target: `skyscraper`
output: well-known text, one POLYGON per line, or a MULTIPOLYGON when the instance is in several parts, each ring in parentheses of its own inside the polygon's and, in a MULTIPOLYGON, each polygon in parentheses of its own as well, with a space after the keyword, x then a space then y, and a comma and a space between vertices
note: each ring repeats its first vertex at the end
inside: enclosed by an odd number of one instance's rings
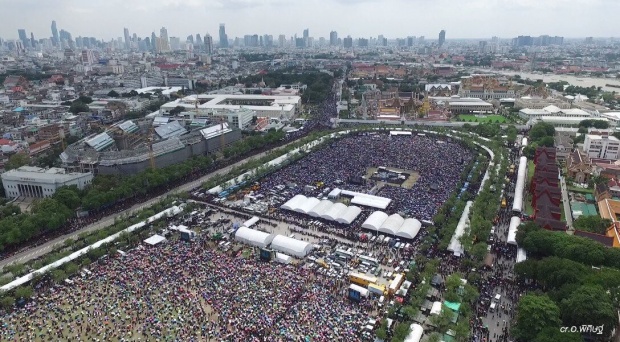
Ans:
POLYGON ((330 34, 330 44, 331 46, 335 46, 338 45, 338 36, 336 31, 331 31, 330 34))
POLYGON ((214 54, 213 53, 213 39, 211 35, 207 33, 204 38, 205 52, 210 55, 214 54))
POLYGON ((51 27, 52 35, 52 44, 55 46, 57 46, 59 42, 59 36, 57 26, 55 21, 52 21, 51 27))
POLYGON ((278 43, 279 47, 284 47, 286 44, 286 36, 282 34, 280 36, 279 34, 278 43))
POLYGON ((168 35, 167 29, 164 27, 163 26, 160 30, 161 50, 161 52, 168 52, 171 50, 168 35))
POLYGON ((227 48, 228 46, 228 39, 227 35, 225 31, 225 24, 221 23, 219 27, 219 46, 222 48, 227 48))
POLYGON ((444 44, 445 40, 445 36, 446 34, 445 30, 441 30, 439 34, 438 44, 440 47, 444 44))
POLYGON ((303 40, 306 47, 310 46, 309 45, 309 29, 305 29, 303 32, 303 40))
POLYGON ((29 47, 30 45, 29 40, 27 36, 26 31, 25 29, 18 29, 18 33, 19 39, 23 44, 24 47, 29 47))
POLYGON ((125 47, 128 51, 129 50, 131 46, 130 43, 130 36, 128 28, 124 28, 124 39, 125 47))
POLYGON ((151 47, 153 51, 157 51, 157 37, 155 33, 156 32, 152 32, 151 39, 151 47))

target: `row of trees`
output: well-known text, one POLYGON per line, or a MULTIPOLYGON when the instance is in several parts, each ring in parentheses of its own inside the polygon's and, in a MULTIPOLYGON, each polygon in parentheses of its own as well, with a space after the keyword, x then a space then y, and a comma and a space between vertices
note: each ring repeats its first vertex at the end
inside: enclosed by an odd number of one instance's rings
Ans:
POLYGON ((265 147, 278 142, 285 138, 285 133, 280 130, 269 130, 266 134, 262 135, 253 135, 245 138, 245 139, 235 142, 232 146, 228 147, 223 150, 224 157, 228 158, 244 154, 254 149, 258 149, 259 150, 265 147))
POLYGON ((555 128, 549 123, 540 122, 531 127, 529 134, 529 138, 528 145, 523 150, 523 154, 530 159, 534 157, 535 152, 538 147, 554 147, 554 142, 555 128))
POLYGON ((563 233, 544 230, 531 221, 521 227, 517 235, 517 243, 527 251, 529 259, 515 266, 515 273, 522 281, 533 280, 545 293, 530 294, 521 298, 518 304, 517 322, 511 333, 521 341, 582 341, 580 334, 560 333, 560 326, 576 326, 591 325, 595 327, 604 326, 602 334, 589 336, 596 340, 603 340, 609 337, 616 324, 615 308, 620 305, 620 251, 606 247, 594 241, 563 233))
POLYGON ((331 86, 333 78, 329 74, 313 69, 298 73, 291 70, 287 70, 272 72, 262 75, 253 75, 238 80, 234 83, 243 83, 247 85, 264 81, 267 86, 273 88, 277 87, 283 84, 290 84, 299 82, 308 86, 303 92, 301 100, 305 103, 320 103, 324 101, 331 92, 331 86))

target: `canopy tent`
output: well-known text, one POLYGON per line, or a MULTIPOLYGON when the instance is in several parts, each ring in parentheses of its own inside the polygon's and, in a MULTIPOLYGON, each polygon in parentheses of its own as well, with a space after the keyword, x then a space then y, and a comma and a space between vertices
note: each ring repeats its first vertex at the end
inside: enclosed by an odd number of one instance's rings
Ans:
POLYGON ((291 255, 302 258, 311 252, 313 247, 312 244, 299 240, 281 235, 276 235, 271 242, 271 248, 278 251, 291 255))
POLYGON ((385 221, 388 217, 389 216, 385 213, 381 211, 375 211, 366 219, 362 225, 362 229, 363 228, 370 230, 378 231, 381 226, 385 221))
POLYGON ((464 249, 459 240, 461 236, 465 233, 465 229, 469 222, 469 214, 471 207, 473 203, 472 201, 468 201, 463 211, 463 213, 458 223, 449 245, 447 249, 452 252, 457 256, 464 254, 464 249))
POLYGON ((442 303, 438 301, 435 302, 434 301, 430 312, 431 315, 438 315, 441 313, 442 309, 442 303))
POLYGON ((510 221, 509 229, 507 239, 507 243, 510 244, 515 245, 517 244, 516 239, 516 235, 518 231, 518 227, 519 227, 521 223, 521 219, 517 216, 513 216, 510 221))
POLYGON ((527 174, 527 157, 521 157, 520 159, 517 176, 517 180, 515 186, 513 205, 512 210, 518 212, 522 212, 523 201, 523 197, 525 186, 527 174))
POLYGON ((281 253, 275 253, 275 259, 276 261, 284 264, 288 264, 291 263, 292 259, 292 257, 288 255, 281 253))
POLYGON ((156 234, 144 240, 145 243, 152 246, 156 245, 166 240, 166 238, 162 236, 156 234))
POLYGON ((250 227, 257 223, 259 220, 260 219, 256 216, 253 216, 252 218, 244 222, 242 226, 245 227, 250 227))
POLYGON ((240 227, 235 234, 235 240, 255 247, 263 248, 267 246, 271 243, 274 238, 274 235, 245 227, 240 227))
POLYGON ((309 197, 311 198, 306 198, 308 199, 300 204, 300 205, 295 211, 300 213, 307 214, 317 205, 320 203, 320 200, 314 197, 309 197))
POLYGON ((397 214, 392 214, 394 215, 391 215, 384 221, 379 229, 379 232, 394 235, 399 231, 404 222, 404 220, 401 216, 397 214))
POLYGON ((349 206, 343 214, 336 220, 338 223, 345 224, 349 225, 350 224, 359 216, 361 212, 361 208, 360 208, 356 206, 349 206))
POLYGON ((401 237, 408 239, 414 239, 420 231, 422 225, 420 221, 416 219, 412 218, 408 218, 404 220, 404 221, 399 230, 395 235, 401 237))
POLYGON ((299 194, 297 195, 296 195, 281 206, 282 209, 284 209, 292 211, 296 211, 301 205, 301 204, 307 200, 307 197, 303 195, 299 194))
POLYGON ((410 332, 405 338, 403 342, 420 342, 424 333, 424 330, 422 326, 414 323, 415 324, 411 324, 410 328, 410 332))
POLYGON ((516 263, 519 263, 524 261, 527 259, 527 255, 526 251, 522 248, 518 248, 517 251, 516 263))
POLYGON ((313 217, 319 217, 325 214, 334 204, 334 203, 328 200, 322 200, 322 201, 308 212, 308 216, 309 215, 313 217))
POLYGON ((346 205, 342 203, 337 203, 332 206, 322 215, 321 214, 321 218, 332 221, 335 221, 342 216, 347 209, 346 205))

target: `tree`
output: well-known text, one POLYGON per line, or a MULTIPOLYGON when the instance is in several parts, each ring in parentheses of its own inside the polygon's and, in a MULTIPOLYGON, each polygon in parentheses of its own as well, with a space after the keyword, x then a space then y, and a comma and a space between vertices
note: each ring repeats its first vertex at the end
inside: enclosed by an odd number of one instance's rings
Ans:
POLYGON ((583 342, 583 339, 580 334, 576 333, 566 332, 561 332, 561 330, 556 328, 545 328, 537 335, 533 342, 555 342, 559 341, 566 342, 583 342))
POLYGON ((22 166, 28 165, 29 164, 31 160, 29 155, 25 153, 19 152, 9 157, 8 161, 5 165, 5 170, 9 170, 16 169, 22 166))
POLYGON ((11 296, 6 296, 5 298, 4 296, 0 302, 0 305, 5 309, 10 309, 14 306, 15 302, 15 298, 11 296))
POLYGON ((588 284, 580 287, 567 298, 562 300, 560 304, 564 324, 569 325, 583 325, 604 326, 604 335, 608 336, 615 327, 615 309, 610 297, 602 286, 588 284))
POLYGON ((69 187, 63 186, 54 193, 53 198, 64 205, 69 209, 74 210, 78 208, 81 204, 81 200, 79 195, 79 191, 76 186, 69 187))
POLYGON ((89 106, 82 102, 76 101, 72 103, 69 109, 70 112, 74 114, 77 114, 81 112, 89 112, 90 110, 89 106))
POLYGON ((611 220, 607 219, 604 219, 597 215, 585 216, 587 215, 583 215, 579 217, 574 221, 574 227, 579 230, 586 231, 599 234, 605 234, 607 230, 612 224, 611 220))
POLYGON ((404 340, 407 336, 409 333, 410 327, 410 323, 408 322, 401 322, 396 325, 393 332, 393 339, 396 340, 404 340))
POLYGON ((555 134, 555 128, 550 124, 543 122, 539 122, 532 126, 530 130, 529 134, 531 141, 537 141, 542 138, 545 137, 549 137, 547 136, 553 137, 555 134))
POLYGON ((114 90, 111 90, 107 95, 110 97, 117 98, 121 95, 120 94, 114 90))
POLYGON ((454 314, 453 311, 443 304, 442 307, 440 314, 431 316, 431 322, 437 327, 440 332, 445 333, 448 329, 451 323, 454 314))
POLYGON ((185 108, 181 106, 177 106, 171 110, 170 111, 170 115, 175 116, 179 114, 185 110, 185 108))
POLYGON ((31 298, 33 294, 33 290, 32 287, 28 286, 23 286, 25 287, 18 287, 15 291, 15 296, 18 298, 29 299, 31 298))
POLYGON ((517 307, 517 321, 512 330, 512 335, 520 341, 531 341, 542 331, 547 328, 554 328, 559 330, 560 320, 560 310, 556 304, 546 295, 539 295, 529 294, 521 297, 517 307))
POLYGON ((472 246, 472 247, 470 251, 471 256, 477 261, 480 262, 483 260, 486 255, 488 251, 487 252, 488 245, 484 242, 479 242, 472 246))
POLYGON ((92 103, 93 101, 92 97, 83 95, 80 95, 78 99, 75 101, 80 102, 86 104, 92 103))
POLYGON ((382 340, 386 340, 387 338, 387 333, 385 329, 381 328, 378 328, 375 333, 377 338, 381 339, 382 340))

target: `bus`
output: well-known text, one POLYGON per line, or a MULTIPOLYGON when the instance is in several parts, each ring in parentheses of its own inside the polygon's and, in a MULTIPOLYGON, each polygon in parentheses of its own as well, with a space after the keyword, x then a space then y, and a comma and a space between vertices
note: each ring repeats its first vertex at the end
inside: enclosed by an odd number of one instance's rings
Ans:
POLYGON ((350 274, 349 275, 349 279, 351 283, 354 283, 367 288, 368 284, 374 283, 378 282, 376 277, 368 276, 358 273, 352 273, 350 274))
POLYGON ((507 206, 507 202, 505 197, 503 198, 502 199, 501 204, 501 208, 506 208, 507 206))
POLYGON ((335 253, 337 255, 343 257, 347 259, 352 259, 354 255, 353 254, 353 253, 346 251, 342 249, 337 249, 335 253))
POLYGON ((374 258, 368 256, 362 255, 360 255, 359 258, 362 263, 366 262, 367 263, 373 266, 378 266, 379 264, 378 260, 374 258))

